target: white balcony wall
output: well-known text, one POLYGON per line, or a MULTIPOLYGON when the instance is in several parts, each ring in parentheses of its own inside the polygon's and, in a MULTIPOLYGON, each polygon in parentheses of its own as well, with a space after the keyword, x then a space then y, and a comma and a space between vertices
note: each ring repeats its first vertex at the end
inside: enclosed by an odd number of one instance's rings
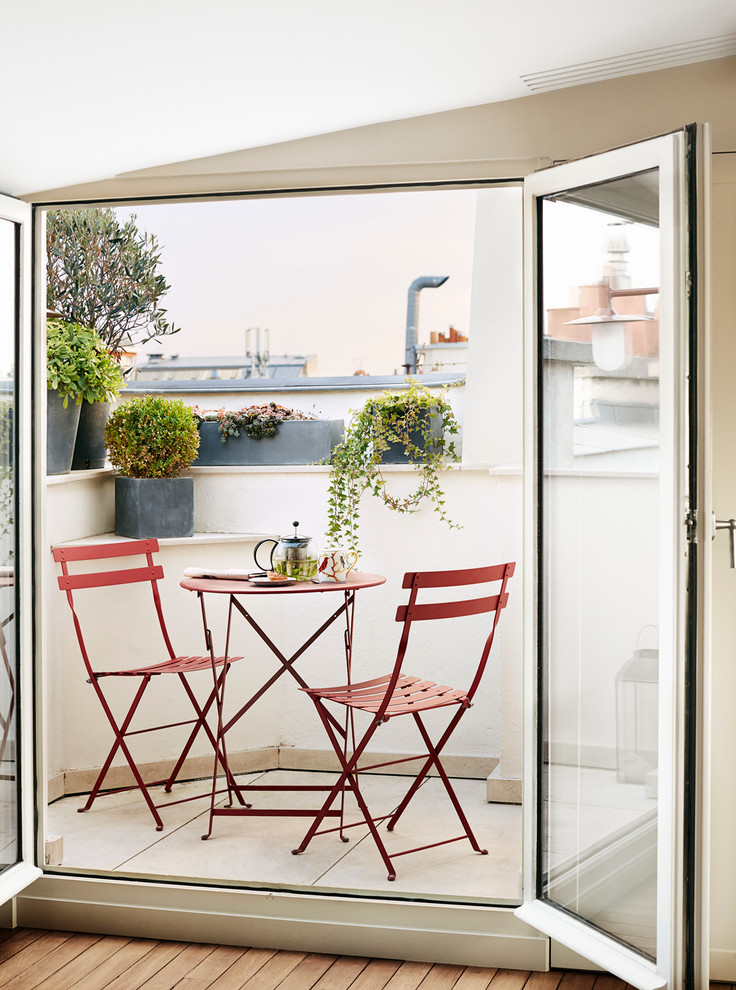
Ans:
MULTIPOLYGON (((520 556, 510 544, 520 527, 520 502, 514 498, 501 508, 501 490, 507 481, 482 470, 451 470, 444 475, 448 511, 461 528, 449 530, 428 507, 413 515, 396 515, 367 495, 361 512, 362 569, 385 574, 387 583, 357 596, 354 668, 356 675, 369 677, 387 670, 396 654, 398 627, 394 620, 396 605, 406 599, 400 582, 405 570, 468 566, 520 556)), ((161 556, 166 575, 161 594, 176 651, 192 653, 204 650, 197 598, 178 586, 186 566, 251 567, 254 538, 221 543, 216 533, 286 533, 293 518, 300 519, 302 529, 320 539, 326 528, 327 467, 195 470, 195 528, 210 540, 162 546, 161 556)), ((46 662, 49 688, 49 776, 101 765, 109 746, 110 729, 85 677, 66 600, 56 584, 57 568, 48 553, 46 662)), ((98 666, 137 666, 150 657, 151 645, 160 643, 146 588, 123 588, 86 592, 96 598, 83 616, 92 657, 99 657, 98 666)), ((278 747, 327 751, 326 740, 310 704, 287 674, 232 732, 230 752, 278 747)), ((509 608, 477 703, 452 742, 453 755, 490 758, 489 773, 501 751, 499 697, 501 663, 517 669, 520 663, 520 580, 516 577, 509 608)), ((107 471, 51 480, 48 489, 47 510, 49 545, 113 532, 113 478, 107 471)), ((303 642, 340 599, 316 594, 296 602, 277 597, 252 603, 258 620, 287 655, 303 642)), ((479 648, 449 632, 438 641, 436 625, 420 631, 414 664, 424 675, 455 684, 467 682, 479 648)), ((232 668, 228 691, 234 705, 275 669, 268 651, 239 617, 234 624, 231 651, 248 658, 232 668)), ((300 662, 301 671, 310 683, 330 683, 344 674, 341 629, 337 624, 300 662)), ((161 678, 150 688, 154 715, 172 723, 189 715, 173 679, 161 678)), ((416 751, 410 725, 387 725, 376 743, 383 751, 402 753, 416 751)), ((176 755, 181 729, 168 739, 138 739, 138 754, 143 763, 176 755)), ((224 601, 208 602, 210 624, 222 647, 225 624, 224 601)), ((410 468, 387 468, 390 486, 397 491, 408 488, 413 473, 410 468)), ((130 681, 107 683, 119 704, 131 695, 130 681)), ((201 741, 193 755, 207 755, 207 745, 201 741)), ((208 674, 199 675, 203 691, 209 686, 208 674)))

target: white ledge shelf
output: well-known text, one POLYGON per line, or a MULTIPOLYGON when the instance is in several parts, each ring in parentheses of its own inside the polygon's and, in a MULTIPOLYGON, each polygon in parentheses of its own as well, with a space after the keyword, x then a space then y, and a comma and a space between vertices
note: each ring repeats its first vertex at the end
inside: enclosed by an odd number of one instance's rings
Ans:
MULTIPOLYGON (((209 545, 237 543, 254 543, 265 538, 277 538, 276 534, 272 533, 196 533, 191 537, 158 538, 159 547, 176 546, 209 545)), ((131 542, 130 538, 120 536, 114 533, 107 533, 61 543, 55 544, 51 548, 94 545, 111 542, 131 542)))

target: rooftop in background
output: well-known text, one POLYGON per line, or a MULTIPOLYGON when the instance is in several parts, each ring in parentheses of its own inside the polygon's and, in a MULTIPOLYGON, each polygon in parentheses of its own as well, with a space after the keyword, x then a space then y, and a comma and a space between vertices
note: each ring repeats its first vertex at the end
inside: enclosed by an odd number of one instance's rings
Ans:
POLYGON ((251 356, 239 355, 228 357, 167 357, 150 355, 145 363, 137 366, 134 371, 134 381, 173 381, 233 380, 241 382, 255 378, 281 379, 308 376, 316 369, 316 355, 269 355, 265 374, 256 375, 256 366, 251 356))
MULTIPOLYGON (((403 375, 358 375, 323 377, 300 376, 277 378, 207 378, 204 386, 203 379, 183 378, 176 379, 166 378, 153 379, 149 378, 132 380, 127 383, 126 391, 187 392, 237 392, 290 391, 294 390, 315 391, 328 391, 398 389, 406 387, 407 377, 403 375)), ((466 374, 455 372, 437 372, 410 376, 414 380, 429 387, 455 384, 465 381, 466 374)))

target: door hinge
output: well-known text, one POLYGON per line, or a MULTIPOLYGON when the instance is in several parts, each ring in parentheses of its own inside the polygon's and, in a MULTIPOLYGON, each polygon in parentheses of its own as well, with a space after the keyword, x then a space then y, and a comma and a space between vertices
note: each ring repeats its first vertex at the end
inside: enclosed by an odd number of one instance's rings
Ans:
POLYGON ((698 522, 697 510, 693 509, 688 509, 685 518, 686 533, 687 542, 692 543, 697 543, 697 520, 698 522))

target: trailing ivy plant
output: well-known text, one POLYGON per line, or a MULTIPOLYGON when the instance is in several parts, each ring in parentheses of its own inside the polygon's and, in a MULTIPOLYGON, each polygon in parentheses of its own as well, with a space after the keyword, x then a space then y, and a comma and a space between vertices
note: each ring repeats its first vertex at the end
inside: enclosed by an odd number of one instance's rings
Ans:
POLYGON ((91 403, 111 401, 120 393, 124 383, 119 364, 110 354, 95 331, 89 328, 61 320, 50 320, 47 324, 47 388, 58 391, 63 398, 64 409, 68 406, 71 397, 77 405, 85 401, 91 403))
POLYGON ((283 406, 273 402, 258 405, 251 405, 232 412, 223 408, 216 411, 203 411, 195 406, 193 411, 201 422, 218 422, 222 444, 230 437, 239 437, 241 429, 248 437, 256 440, 275 436, 281 423, 285 421, 310 420, 316 417, 283 406))
POLYGON ((147 395, 134 398, 120 405, 110 416, 105 428, 105 440, 112 465, 124 475, 133 478, 175 478, 182 469, 189 467, 195 459, 199 444, 197 421, 192 409, 181 400, 155 395, 147 395))
POLYGON ((408 390, 399 392, 385 392, 379 397, 370 399, 354 415, 346 429, 343 441, 332 452, 328 494, 328 537, 341 546, 358 552, 359 506, 362 495, 366 490, 383 501, 389 509, 402 513, 412 513, 418 510, 422 501, 428 498, 441 520, 453 528, 460 528, 448 518, 445 508, 445 495, 440 484, 440 470, 459 459, 453 438, 459 433, 459 426, 446 395, 447 390, 431 390, 410 379, 408 390), (407 496, 396 496, 389 492, 382 471, 382 455, 394 444, 400 444, 419 477, 415 490, 407 496))
POLYGON ((111 208, 85 210, 55 210, 47 213, 47 306, 69 321, 93 328, 109 351, 117 353, 126 346, 177 332, 177 328, 166 319, 166 311, 159 303, 170 287, 160 270, 161 253, 156 236, 137 229, 135 214, 122 223, 111 208))

